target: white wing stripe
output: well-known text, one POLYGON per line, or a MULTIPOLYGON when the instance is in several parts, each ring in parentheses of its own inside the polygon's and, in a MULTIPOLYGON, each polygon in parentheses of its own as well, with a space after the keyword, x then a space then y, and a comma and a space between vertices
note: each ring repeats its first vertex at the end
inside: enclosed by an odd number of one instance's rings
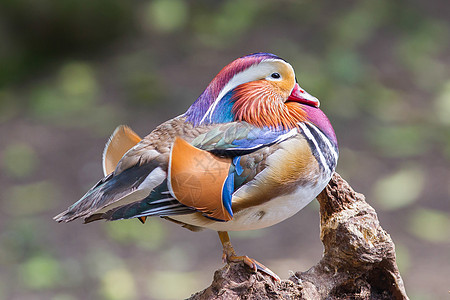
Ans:
POLYGON ((338 155, 335 149, 332 145, 328 138, 314 125, 310 123, 311 127, 320 135, 323 141, 325 141, 325 143, 331 152, 335 160, 336 162, 338 158, 338 155))
POLYGON ((329 168, 325 158, 321 150, 318 145, 316 140, 307 127, 304 123, 299 123, 304 133, 308 139, 312 141, 315 147, 317 152, 319 155, 320 162, 324 168, 326 168, 330 173, 331 171, 329 168))
POLYGON ((157 214, 159 212, 164 211, 171 208, 178 207, 181 205, 178 203, 170 205, 169 205, 156 209, 152 209, 145 211, 144 210, 141 214, 143 215, 151 213, 152 214, 157 214))
POLYGON ((169 198, 160 199, 153 201, 151 201, 151 204, 157 204, 165 202, 169 202, 175 200, 175 198, 171 197, 169 198))

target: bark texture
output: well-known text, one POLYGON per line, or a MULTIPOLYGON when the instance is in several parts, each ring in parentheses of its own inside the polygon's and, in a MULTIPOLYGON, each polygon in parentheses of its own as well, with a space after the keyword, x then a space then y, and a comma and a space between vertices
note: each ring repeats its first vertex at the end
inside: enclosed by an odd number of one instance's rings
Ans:
POLYGON ((328 185, 317 198, 320 204, 321 228, 321 239, 324 246, 324 254, 322 259, 314 266, 305 272, 297 272, 287 280, 275 283, 271 277, 258 273, 252 273, 249 268, 240 264, 230 264, 216 271, 211 286, 193 295, 188 299, 342 299, 408 299, 396 262, 395 251, 395 245, 387 232, 383 230, 379 223, 375 210, 365 202, 365 196, 356 192, 336 172, 328 185))

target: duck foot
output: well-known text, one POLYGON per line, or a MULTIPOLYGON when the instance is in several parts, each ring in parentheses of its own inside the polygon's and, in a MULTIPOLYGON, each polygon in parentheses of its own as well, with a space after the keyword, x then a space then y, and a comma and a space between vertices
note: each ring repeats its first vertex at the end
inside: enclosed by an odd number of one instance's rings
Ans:
POLYGON ((243 263, 252 269, 255 273, 259 271, 271 277, 276 281, 281 281, 278 275, 262 264, 254 259, 250 258, 247 256, 237 256, 233 247, 232 246, 227 232, 218 232, 220 240, 221 240, 223 248, 223 254, 222 259, 224 263, 243 263))

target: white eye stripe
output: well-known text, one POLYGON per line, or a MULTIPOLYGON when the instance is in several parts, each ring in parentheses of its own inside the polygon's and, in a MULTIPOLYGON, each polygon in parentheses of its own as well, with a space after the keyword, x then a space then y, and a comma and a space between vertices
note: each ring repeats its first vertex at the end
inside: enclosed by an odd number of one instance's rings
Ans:
POLYGON ((288 66, 289 69, 291 69, 293 74, 295 74, 293 69, 291 65, 284 61, 277 59, 268 59, 258 64, 254 65, 243 71, 237 74, 223 87, 218 96, 215 100, 210 106, 200 122, 200 124, 204 123, 207 118, 210 122, 214 111, 218 103, 228 92, 236 87, 241 84, 261 79, 263 78, 267 80, 275 81, 279 81, 283 80, 281 76, 277 79, 271 77, 272 74, 277 72, 271 64, 273 62, 280 62, 288 66))

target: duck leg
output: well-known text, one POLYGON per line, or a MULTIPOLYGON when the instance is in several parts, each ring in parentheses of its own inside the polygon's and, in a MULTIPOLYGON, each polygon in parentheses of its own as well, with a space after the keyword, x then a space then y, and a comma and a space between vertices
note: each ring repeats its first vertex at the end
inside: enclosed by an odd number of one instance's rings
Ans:
POLYGON ((233 247, 231 244, 229 236, 226 231, 218 231, 219 237, 221 241, 223 248, 223 254, 222 258, 224 262, 228 263, 235 262, 235 263, 242 262, 249 267, 255 272, 259 271, 264 273, 272 277, 275 281, 280 281, 280 278, 272 271, 257 261, 247 256, 237 256, 233 247))

